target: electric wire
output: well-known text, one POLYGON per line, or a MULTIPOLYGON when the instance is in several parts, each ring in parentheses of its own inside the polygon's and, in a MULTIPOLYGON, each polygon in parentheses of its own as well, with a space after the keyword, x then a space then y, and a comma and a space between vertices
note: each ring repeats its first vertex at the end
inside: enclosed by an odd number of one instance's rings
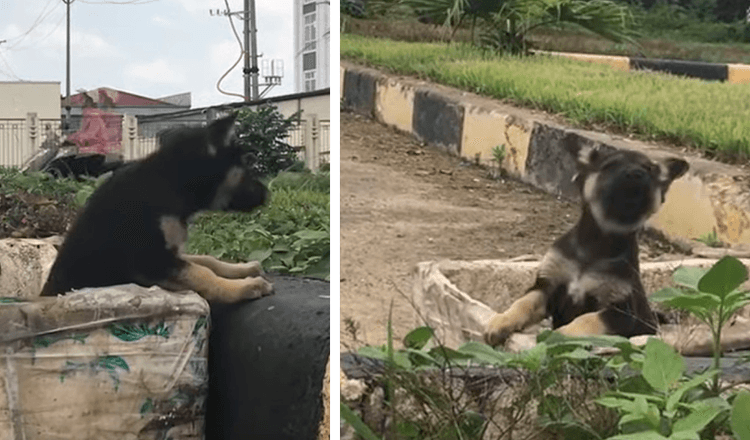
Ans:
POLYGON ((233 32, 240 47, 240 55, 233 65, 221 76, 217 82, 216 86, 218 91, 223 94, 229 96, 233 96, 242 98, 244 100, 246 96, 231 92, 228 92, 221 89, 221 83, 228 74, 238 65, 242 58, 245 54, 245 50, 242 44, 241 40, 232 20, 232 17, 230 13, 230 8, 228 0, 224 0, 227 10, 227 15, 233 32))

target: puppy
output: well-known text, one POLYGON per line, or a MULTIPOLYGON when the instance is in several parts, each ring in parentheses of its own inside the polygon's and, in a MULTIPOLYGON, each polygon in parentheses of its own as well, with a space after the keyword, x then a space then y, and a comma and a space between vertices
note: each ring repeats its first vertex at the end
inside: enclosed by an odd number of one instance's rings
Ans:
MULTIPOLYGON (((506 311, 495 315, 487 325, 484 335, 485 342, 494 346, 502 344, 511 334, 550 316, 554 330, 569 336, 603 335, 607 334, 628 337, 641 334, 655 334, 657 327, 657 320, 650 308, 640 279, 637 234, 649 217, 660 208, 671 182, 686 173, 689 164, 684 160, 672 158, 655 162, 639 152, 591 147, 583 147, 577 153, 578 172, 573 179, 581 192, 582 214, 576 225, 554 243, 542 260, 534 285, 506 311)), ((567 148, 576 149, 573 137, 566 138, 567 148)))
POLYGON ((203 128, 182 128, 166 131, 160 135, 160 148, 150 156, 121 168, 94 192, 69 232, 55 261, 41 295, 48 296, 65 293, 73 289, 135 283, 146 287, 156 285, 171 291, 194 290, 209 301, 225 303, 257 298, 273 293, 272 285, 262 277, 260 263, 229 264, 208 256, 182 255, 182 249, 187 238, 187 220, 198 212, 207 210, 248 212, 264 204, 267 196, 267 189, 248 171, 241 148, 232 142, 235 116, 218 120, 203 128))

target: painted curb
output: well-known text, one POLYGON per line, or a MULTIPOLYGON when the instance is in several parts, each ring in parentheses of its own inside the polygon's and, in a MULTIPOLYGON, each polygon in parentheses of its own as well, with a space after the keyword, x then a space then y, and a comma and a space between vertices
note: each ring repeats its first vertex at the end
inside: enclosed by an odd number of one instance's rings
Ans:
POLYGON ((650 70, 708 80, 715 80, 738 84, 750 84, 750 65, 725 63, 713 63, 690 61, 619 56, 601 55, 534 50, 533 53, 541 55, 557 56, 582 61, 608 65, 618 70, 650 70))
MULTIPOLYGON (((508 173, 550 193, 576 199, 578 194, 571 181, 575 171, 574 156, 563 147, 561 140, 566 134, 574 133, 581 143, 640 151, 655 159, 663 158, 680 154, 653 145, 596 132, 567 128, 543 113, 508 106, 497 101, 448 87, 406 77, 390 75, 342 61, 345 74, 343 108, 374 116, 378 120, 452 154, 487 165, 492 163, 492 148, 503 146, 506 153, 502 165, 508 173), (371 99, 372 96, 388 96, 395 91, 401 94, 398 99, 371 99), (409 110, 413 122, 410 128, 407 122, 409 110), (361 85, 366 83, 373 85, 374 91, 361 85), (350 92, 365 96, 349 96, 350 92)), ((722 242, 730 244, 750 244, 750 176, 739 168, 699 158, 688 157, 690 171, 672 184, 664 204, 658 213, 650 220, 649 225, 675 239, 690 240, 714 232, 722 242)))

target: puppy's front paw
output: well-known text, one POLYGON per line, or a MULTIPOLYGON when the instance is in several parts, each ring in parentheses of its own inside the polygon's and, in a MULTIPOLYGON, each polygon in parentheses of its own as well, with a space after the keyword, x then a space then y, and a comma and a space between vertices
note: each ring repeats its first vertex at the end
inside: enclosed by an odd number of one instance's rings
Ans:
POLYGON ((512 325, 509 325, 507 318, 504 314, 495 314, 488 324, 483 334, 486 345, 487 344, 494 347, 504 344, 507 339, 513 332, 515 330, 512 325))
POLYGON ((274 292, 273 284, 264 278, 260 277, 253 277, 243 280, 244 284, 241 290, 241 295, 242 299, 257 299, 263 296, 267 296, 273 294, 274 292))
POLYGON ((239 263, 234 265, 237 269, 239 277, 257 277, 262 275, 263 271, 261 265, 258 261, 251 261, 253 262, 239 263))

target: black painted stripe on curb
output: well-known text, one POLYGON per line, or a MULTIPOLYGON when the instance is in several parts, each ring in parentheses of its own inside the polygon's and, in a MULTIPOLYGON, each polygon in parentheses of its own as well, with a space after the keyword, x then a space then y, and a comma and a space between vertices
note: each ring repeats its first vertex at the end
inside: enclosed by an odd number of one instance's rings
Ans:
POLYGON ((464 113, 464 109, 461 105, 450 100, 441 94, 428 90, 419 90, 415 93, 414 100, 412 130, 418 139, 436 146, 441 149, 455 155, 459 155, 461 150, 461 143, 464 113))
POLYGON ((320 297, 330 295, 330 283, 317 280, 277 276, 272 279, 276 291, 275 295, 235 305, 212 305, 212 326, 209 342, 209 390, 206 419, 206 440, 316 440, 322 411, 321 391, 330 349, 330 299, 320 297))
POLYGON ((375 76, 369 73, 350 69, 346 69, 344 79, 344 88, 343 105, 345 109, 348 109, 367 116, 374 116, 375 101, 376 81, 375 76))
POLYGON ((724 64, 674 60, 657 59, 636 58, 630 57, 630 70, 650 70, 664 72, 676 75, 680 75, 708 80, 713 80, 726 81, 728 78, 728 66, 724 64))
MULTIPOLYGON (((577 171, 577 153, 583 146, 594 146, 595 142, 573 131, 536 122, 531 134, 527 158, 525 166, 526 174, 523 179, 534 186, 540 188, 549 193, 576 200, 580 197, 580 191, 572 180, 577 171)), ((614 147, 602 144, 596 143, 601 149, 614 149, 614 147)))

